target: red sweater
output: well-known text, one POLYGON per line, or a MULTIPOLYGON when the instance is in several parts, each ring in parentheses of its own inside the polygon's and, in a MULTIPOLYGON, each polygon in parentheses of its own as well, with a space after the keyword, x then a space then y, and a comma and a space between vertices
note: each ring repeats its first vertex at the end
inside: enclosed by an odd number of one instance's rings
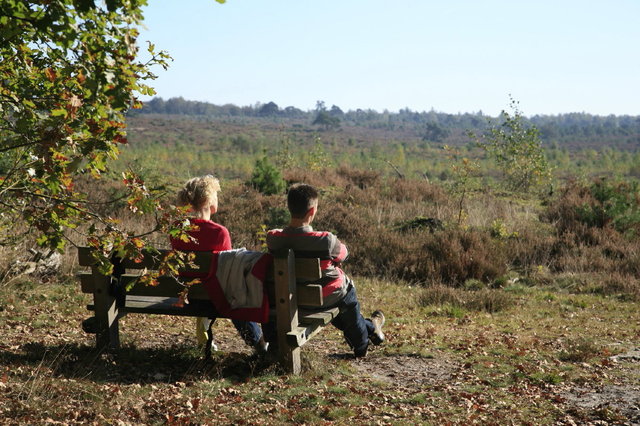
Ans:
POLYGON ((230 235, 227 228, 210 220, 195 218, 197 219, 190 219, 192 225, 195 225, 199 228, 196 230, 188 231, 189 235, 195 238, 198 242, 186 242, 176 239, 171 238, 171 245, 174 250, 195 251, 222 251, 232 249, 230 235))
MULTIPOLYGON (((245 308, 231 309, 216 275, 218 264, 218 255, 212 257, 212 263, 209 273, 203 277, 203 285, 220 316, 238 320, 253 321, 265 323, 268 319, 269 309, 267 290, 264 291, 262 308, 245 308)), ((198 226, 197 230, 188 231, 189 235, 195 238, 196 242, 186 242, 171 238, 171 245, 174 250, 193 251, 209 251, 218 252, 232 249, 230 235, 227 228, 210 220, 197 219, 190 219, 192 225, 198 226)), ((251 273, 264 283, 267 270, 272 258, 266 255, 253 266, 251 273)))

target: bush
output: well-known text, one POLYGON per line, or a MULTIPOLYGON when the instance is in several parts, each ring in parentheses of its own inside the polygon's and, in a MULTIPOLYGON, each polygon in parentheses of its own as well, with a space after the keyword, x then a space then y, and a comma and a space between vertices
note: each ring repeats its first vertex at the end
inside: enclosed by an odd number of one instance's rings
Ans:
MULTIPOLYGON (((571 181, 563 190, 560 195, 549 207, 544 217, 555 224, 560 232, 575 232, 579 235, 589 236, 587 228, 610 228, 622 233, 629 233, 634 236, 640 227, 640 189, 637 182, 610 182, 604 179, 598 179, 588 186, 571 181)), ((587 237, 584 241, 589 242, 587 237)))
POLYGON ((466 291, 449 287, 444 285, 439 284, 426 287, 418 300, 419 306, 448 306, 456 308, 462 308, 471 311, 475 311, 493 313, 509 308, 514 304, 514 298, 509 294, 501 290, 485 289, 470 291, 466 291))
POLYGON ((270 162, 266 155, 256 161, 255 168, 250 180, 248 184, 258 191, 266 195, 282 194, 286 188, 286 184, 279 170, 272 164, 270 162))
POLYGON ((421 306, 442 305, 448 305, 461 306, 463 303, 462 296, 462 292, 449 286, 447 286, 440 284, 437 284, 426 287, 420 296, 419 303, 421 306))
POLYGON ((418 217, 400 222, 396 224, 395 229, 401 232, 404 232, 422 229, 426 229, 432 232, 439 230, 444 230, 444 225, 441 220, 434 218, 427 218, 422 216, 418 216, 418 217))
POLYGON ((508 308, 514 304, 514 300, 511 295, 500 290, 488 289, 482 289, 476 291, 468 292, 464 305, 465 308, 469 310, 491 313, 499 312, 508 308))
POLYGON ((569 362, 585 362, 601 354, 602 350, 603 349, 594 344, 592 340, 584 338, 577 339, 567 342, 567 347, 559 353, 558 358, 560 361, 569 362))
POLYGON ((624 182, 613 183, 605 180, 597 180, 590 186, 589 191, 593 198, 592 202, 577 207, 576 209, 578 220, 584 223, 588 226, 602 228, 610 225, 620 232, 637 231, 640 221, 640 193, 637 182, 628 183, 624 182))
POLYGON ((426 181, 408 180, 410 179, 395 179, 389 184, 388 194, 388 198, 397 202, 432 202, 440 204, 445 204, 448 200, 448 196, 441 186, 432 184, 426 181))
POLYGON ((506 273, 507 258, 503 245, 493 239, 485 232, 473 230, 466 231, 456 230, 433 234, 422 247, 423 259, 423 272, 425 276, 435 279, 447 284, 458 285, 469 279, 475 279, 489 282, 506 273))

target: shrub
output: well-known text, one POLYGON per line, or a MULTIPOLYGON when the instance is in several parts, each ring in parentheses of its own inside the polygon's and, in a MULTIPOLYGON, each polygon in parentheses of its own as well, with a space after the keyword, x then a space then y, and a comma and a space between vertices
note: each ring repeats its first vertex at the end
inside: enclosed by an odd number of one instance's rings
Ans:
POLYGON ((221 191, 220 210, 213 219, 228 228, 232 238, 233 247, 245 247, 249 249, 260 249, 262 243, 259 238, 259 234, 264 224, 270 227, 282 227, 287 222, 275 223, 277 219, 282 219, 281 210, 285 204, 284 196, 280 195, 267 196, 250 187, 243 185, 237 185, 221 191))
POLYGON ((514 298, 509 294, 501 290, 485 289, 470 291, 465 291, 440 284, 436 284, 425 288, 418 301, 420 306, 446 306, 465 309, 471 311, 477 311, 490 313, 494 313, 511 307, 514 303, 514 298))
POLYGON ((398 179, 394 179, 390 184, 387 191, 388 193, 387 197, 391 200, 398 202, 432 202, 440 204, 448 202, 448 198, 447 194, 441 186, 432 184, 426 181, 420 180, 398 179))
POLYGON ((534 269, 540 265, 548 265, 553 262, 554 256, 554 245, 557 241, 555 236, 543 231, 539 229, 525 229, 519 232, 518 238, 511 238, 505 241, 506 250, 509 254, 509 261, 512 266, 526 270, 534 269))
POLYGON ((602 179, 598 179, 588 186, 571 181, 563 190, 560 195, 549 207, 543 217, 554 223, 560 232, 575 232, 580 236, 588 237, 583 240, 589 242, 588 228, 610 228, 622 233, 628 233, 635 234, 640 226, 640 188, 636 182, 612 182, 602 179))
POLYGON ((444 226, 441 220, 434 218, 428 218, 421 216, 419 216, 412 219, 402 221, 396 224, 395 229, 399 231, 404 232, 411 231, 419 229, 426 229, 432 232, 439 230, 443 230, 444 226))
POLYGON ((480 289, 480 290, 468 292, 465 299, 464 307, 469 310, 493 313, 509 308, 514 304, 514 299, 510 294, 500 290, 488 289, 480 289))
POLYGON ((435 284, 425 288, 419 298, 419 303, 421 306, 440 305, 450 305, 461 306, 463 302, 462 300, 461 291, 445 285, 439 284, 435 284))
POLYGON ((266 155, 256 161, 255 168, 248 184, 258 191, 266 195, 270 195, 283 193, 286 188, 286 184, 279 170, 272 164, 270 162, 266 155))
POLYGON ((527 126, 515 100, 511 99, 512 115, 503 110, 501 114, 502 123, 498 126, 492 126, 486 136, 478 143, 495 162, 504 175, 507 186, 511 189, 517 191, 527 192, 549 182, 551 177, 551 169, 544 154, 538 129, 534 126, 527 126))
POLYGON ((620 182, 614 183, 603 180, 597 180, 589 187, 589 192, 593 198, 592 202, 576 207, 577 219, 589 226, 603 228, 610 225, 618 231, 623 233, 632 230, 636 230, 640 224, 640 193, 637 182, 620 182))
POLYGON ((338 174, 342 176, 351 184, 356 186, 361 189, 365 189, 376 186, 379 183, 381 176, 380 172, 372 170, 368 170, 354 169, 348 167, 342 166, 337 170, 338 174))
POLYGON ((473 230, 465 231, 455 230, 432 234, 422 248, 424 265, 424 275, 448 284, 458 285, 469 279, 476 279, 488 282, 506 273, 507 260, 503 245, 493 239, 485 232, 473 230))
POLYGON ((602 349, 594 344, 592 340, 584 338, 573 340, 567 342, 566 348, 559 353, 558 358, 560 361, 569 362, 585 362, 594 357, 599 355, 602 351, 602 349))

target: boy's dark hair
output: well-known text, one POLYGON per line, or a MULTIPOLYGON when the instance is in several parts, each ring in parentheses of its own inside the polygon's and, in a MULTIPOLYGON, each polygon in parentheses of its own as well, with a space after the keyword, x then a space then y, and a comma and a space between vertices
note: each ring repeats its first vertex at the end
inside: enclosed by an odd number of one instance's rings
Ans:
POLYGON ((287 198, 287 203, 291 216, 295 218, 303 218, 316 200, 318 199, 318 191, 313 186, 301 183, 299 183, 291 186, 288 191, 287 198))

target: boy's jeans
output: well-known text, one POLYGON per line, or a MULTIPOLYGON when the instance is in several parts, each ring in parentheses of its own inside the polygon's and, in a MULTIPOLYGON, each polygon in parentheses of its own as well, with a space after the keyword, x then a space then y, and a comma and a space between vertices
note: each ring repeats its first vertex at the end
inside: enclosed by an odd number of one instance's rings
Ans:
MULTIPOLYGON (((369 340, 369 336, 374 333, 374 328, 373 324, 369 319, 365 319, 360 312, 360 306, 357 297, 355 286, 349 281, 347 293, 343 299, 335 305, 340 311, 338 315, 330 322, 336 327, 343 332, 344 337, 353 350, 355 354, 359 354, 363 352, 368 348, 369 340)), ((276 325, 274 319, 268 323, 263 325, 263 330, 266 341, 273 345, 277 344, 276 325)), ((324 309, 317 309, 320 311, 324 309)))
POLYGON ((361 314, 355 286, 349 281, 347 293, 343 299, 336 305, 340 311, 338 315, 332 320, 332 324, 342 331, 346 340, 353 350, 356 355, 365 352, 369 344, 369 336, 374 333, 374 325, 369 319, 365 319, 361 314))
POLYGON ((260 326, 256 322, 236 320, 232 320, 233 324, 247 345, 252 346, 256 346, 262 336, 262 331, 260 326))
MULTIPOLYGON (((251 346, 255 346, 259 341, 262 336, 262 331, 260 326, 255 322, 237 320, 233 319, 232 322, 239 334, 247 345, 251 346)), ((206 343, 207 335, 207 329, 211 320, 208 320, 206 325, 200 325, 201 318, 197 318, 198 322, 198 339, 200 344, 206 343), (201 341, 201 334, 204 334, 204 341, 201 341), (200 333, 200 328, 202 328, 202 333, 200 333)), ((215 322, 215 318, 211 321, 215 322)))

